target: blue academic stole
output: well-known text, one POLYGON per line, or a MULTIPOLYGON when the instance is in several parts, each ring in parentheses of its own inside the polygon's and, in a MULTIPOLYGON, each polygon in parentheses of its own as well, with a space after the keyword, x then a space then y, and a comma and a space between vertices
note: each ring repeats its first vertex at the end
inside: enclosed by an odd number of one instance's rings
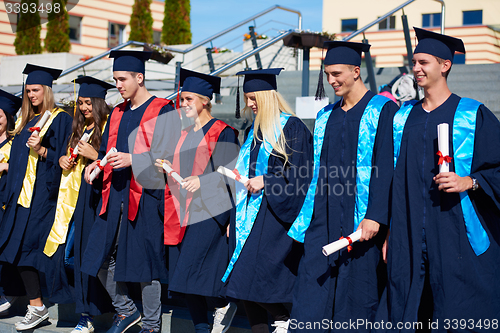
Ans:
MULTIPOLYGON (((357 161, 356 164, 356 191, 354 221, 354 231, 358 228, 359 224, 365 216, 367 208, 369 193, 369 186, 371 177, 373 148, 378 126, 378 122, 381 111, 383 107, 390 99, 384 96, 379 95, 375 95, 367 105, 360 121, 358 136, 357 161)), ((319 174, 321 154, 327 122, 330 116, 332 110, 340 105, 340 101, 327 106, 318 112, 314 130, 314 171, 312 180, 307 193, 306 198, 300 212, 289 230, 288 235, 299 242, 304 242, 305 234, 310 224, 312 218, 314 207, 314 199, 316 192, 319 174)))
MULTIPOLYGON (((453 155, 455 168, 455 172, 458 176, 463 177, 470 175, 474 149, 474 141, 476 125, 476 116, 481 103, 472 99, 466 98, 461 98, 456 110, 453 123, 453 155)), ((470 245, 477 256, 483 253, 489 248, 490 242, 488 236, 481 223, 475 211, 471 201, 466 191, 459 193, 461 201, 462 210, 468 238, 470 245)), ((394 118, 393 136, 394 138, 394 166, 395 168, 400 149, 403 130, 408 116, 416 101, 405 102, 394 118)))
MULTIPOLYGON (((236 181, 236 220, 235 224, 236 240, 236 247, 222 280, 224 282, 227 280, 234 266, 251 231, 262 202, 264 190, 263 188, 258 194, 252 194, 248 199, 248 192, 244 185, 236 181)), ((249 170, 251 146, 254 139, 253 137, 254 127, 252 126, 245 142, 240 151, 236 165, 236 168, 240 175, 249 178, 249 170)), ((269 157, 273 149, 272 145, 268 142, 263 140, 258 153, 255 171, 255 177, 267 174, 268 170, 269 157)), ((281 129, 283 129, 291 115, 284 113, 280 113, 280 123, 281 129)), ((278 140, 280 131, 276 131, 276 141, 278 140)))

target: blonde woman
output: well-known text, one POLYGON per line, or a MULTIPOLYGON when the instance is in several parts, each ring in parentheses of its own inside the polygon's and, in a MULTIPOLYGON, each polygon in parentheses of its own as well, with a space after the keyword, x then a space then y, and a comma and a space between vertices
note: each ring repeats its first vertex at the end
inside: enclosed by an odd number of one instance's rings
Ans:
POLYGON ((305 197, 305 192, 299 190, 308 186, 311 176, 309 171, 312 160, 312 137, 310 132, 300 119, 296 117, 284 99, 277 91, 276 77, 282 69, 269 69, 241 72, 236 75, 245 75, 243 87, 246 105, 244 112, 255 117, 253 125, 246 133, 236 166, 237 173, 251 179, 242 185, 237 182, 236 195, 236 217, 235 225, 230 227, 231 238, 235 246, 229 265, 222 280, 228 281, 226 296, 242 300, 253 332, 268 332, 267 311, 271 314, 274 320, 275 332, 287 332, 289 313, 283 303, 291 303, 293 286, 302 249, 300 245, 287 236, 287 232, 299 211, 305 197))
POLYGON ((27 75, 20 117, 12 134, 13 138, 10 161, 16 168, 10 168, 7 178, 6 190, 4 194, 5 210, 0 226, 0 262, 16 266, 24 285, 30 303, 25 318, 15 326, 17 330, 27 330, 35 327, 48 318, 48 311, 42 302, 39 276, 41 252, 44 244, 40 241, 46 238, 53 222, 46 217, 54 214, 61 173, 58 161, 65 150, 65 142, 71 131, 72 117, 61 109, 55 108, 54 98, 52 90, 52 81, 59 77, 61 70, 28 64, 23 73, 27 75), (44 126, 39 121, 47 110, 52 112, 44 126))

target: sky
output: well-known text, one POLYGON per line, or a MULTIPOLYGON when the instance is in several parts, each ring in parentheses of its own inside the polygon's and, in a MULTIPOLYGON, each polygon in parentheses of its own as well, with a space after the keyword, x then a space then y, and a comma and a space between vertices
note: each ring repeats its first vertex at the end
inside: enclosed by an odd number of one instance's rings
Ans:
MULTIPOLYGON (((211 1, 203 0, 191 0, 191 20, 192 42, 196 43, 246 19, 277 4, 301 12, 302 16, 302 30, 322 31, 322 0, 288 0, 280 2, 274 2, 267 0, 253 0, 249 1, 233 0, 215 0, 211 1)), ((257 33, 262 34, 275 35, 278 29, 286 30, 296 28, 298 20, 297 14, 276 9, 257 20, 257 33), (259 32, 259 25, 263 26, 259 32)), ((248 29, 248 25, 243 29, 248 29)))

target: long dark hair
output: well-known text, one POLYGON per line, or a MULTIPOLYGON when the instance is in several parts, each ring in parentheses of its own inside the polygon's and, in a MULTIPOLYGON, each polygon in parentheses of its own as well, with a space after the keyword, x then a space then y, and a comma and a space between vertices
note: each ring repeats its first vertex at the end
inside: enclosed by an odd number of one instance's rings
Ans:
POLYGON ((10 133, 15 129, 15 123, 14 116, 11 114, 7 112, 3 111, 5 115, 7 120, 6 129, 7 139, 10 139, 11 137, 10 133))
MULTIPOLYGON (((106 123, 107 117, 111 110, 110 106, 108 106, 104 99, 101 98, 91 97, 92 109, 92 114, 94 121, 94 130, 92 134, 90 139, 92 147, 98 152, 102 139, 102 129, 106 123)), ((84 116, 79 109, 79 106, 77 106, 78 110, 76 110, 73 120, 72 127, 72 135, 67 148, 75 148, 83 134, 84 130, 85 120, 84 116)))

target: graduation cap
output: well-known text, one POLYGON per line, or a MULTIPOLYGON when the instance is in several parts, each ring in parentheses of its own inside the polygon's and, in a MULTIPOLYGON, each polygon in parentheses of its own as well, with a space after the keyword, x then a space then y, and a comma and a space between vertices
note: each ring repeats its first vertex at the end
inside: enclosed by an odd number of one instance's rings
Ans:
POLYGON ((238 75, 245 75, 243 86, 244 93, 260 91, 273 90, 277 90, 277 85, 276 76, 280 74, 280 73, 283 68, 271 68, 269 69, 241 71, 235 74, 238 75))
MULTIPOLYGON (((245 75, 243 86, 244 93, 256 92, 257 91, 277 90, 277 83, 276 76, 279 75, 283 68, 268 68, 270 69, 254 70, 241 71, 235 74, 238 75, 245 75)), ((237 97, 236 106, 236 118, 240 118, 239 95, 239 78, 238 81, 237 97)))
POLYGON ((213 96, 213 93, 220 93, 221 79, 220 77, 205 74, 193 71, 188 70, 181 68, 180 71, 180 80, 179 85, 182 86, 182 91, 196 93, 207 97, 211 100, 213 96))
POLYGON ((453 62, 453 58, 456 51, 463 53, 465 53, 465 48, 462 40, 460 39, 445 35, 422 29, 414 27, 415 32, 418 40, 418 44, 415 49, 414 54, 419 53, 423 53, 430 54, 445 60, 449 60, 453 62))
MULTIPOLYGON (((338 64, 360 66, 362 57, 361 56, 361 52, 368 52, 371 46, 370 44, 352 42, 342 41, 325 41, 323 47, 328 49, 323 62, 324 65, 334 65, 338 64)), ((323 69, 321 68, 320 70, 317 88, 315 96, 317 100, 326 97, 323 84, 323 69)))
POLYGON ((24 69, 22 74, 27 74, 28 76, 26 80, 26 85, 33 84, 40 84, 52 87, 52 82, 58 78, 63 71, 59 69, 49 68, 31 64, 28 63, 24 69))
POLYGON ((88 98, 93 97, 105 99, 106 94, 108 89, 116 88, 115 86, 108 83, 92 77, 88 76, 83 76, 73 80, 80 85, 79 92, 79 96, 88 98))
POLYGON ((324 48, 328 48, 324 61, 324 65, 328 65, 341 64, 359 66, 361 65, 361 52, 368 52, 371 46, 370 44, 360 43, 341 41, 328 41, 324 43, 324 48))
POLYGON ((143 51, 111 51, 109 55, 110 58, 114 58, 113 71, 127 71, 140 73, 145 74, 145 63, 151 56, 153 52, 143 51))
POLYGON ((17 112, 22 104, 22 99, 0 89, 0 109, 1 109, 5 112, 10 114, 14 117, 17 112))

